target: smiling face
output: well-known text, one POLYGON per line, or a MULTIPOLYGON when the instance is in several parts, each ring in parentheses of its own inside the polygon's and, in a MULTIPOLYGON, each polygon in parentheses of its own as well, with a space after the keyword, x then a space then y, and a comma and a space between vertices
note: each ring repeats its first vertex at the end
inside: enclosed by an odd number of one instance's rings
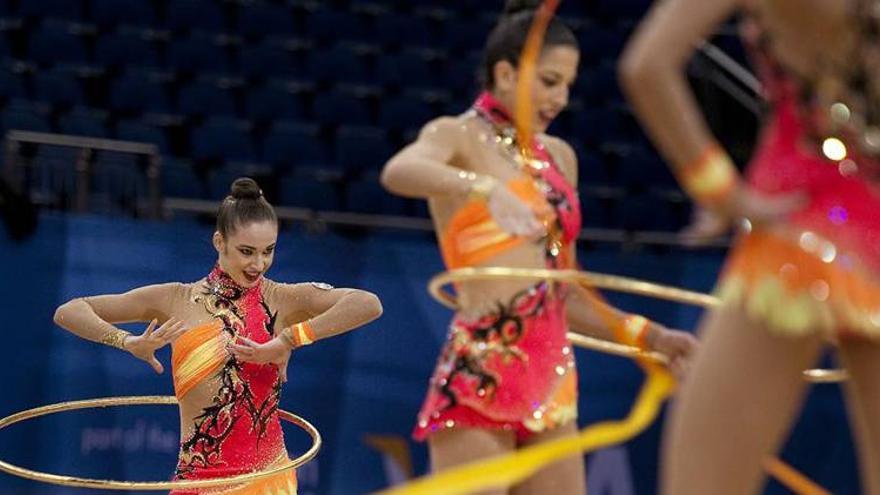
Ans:
MULTIPOLYGON (((574 47, 562 45, 548 47, 543 51, 536 64, 536 80, 532 90, 533 128, 535 133, 544 133, 552 122, 568 105, 570 89, 576 78, 579 61, 579 51, 574 47)), ((495 65, 495 95, 511 112, 514 108, 517 78, 517 70, 508 61, 501 61, 495 65)))
POLYGON ((278 227, 276 222, 268 221, 260 221, 238 226, 224 237, 220 232, 214 232, 213 243, 219 254, 219 266, 225 272, 237 283, 243 287, 249 288, 257 284, 272 264, 278 233, 278 227))

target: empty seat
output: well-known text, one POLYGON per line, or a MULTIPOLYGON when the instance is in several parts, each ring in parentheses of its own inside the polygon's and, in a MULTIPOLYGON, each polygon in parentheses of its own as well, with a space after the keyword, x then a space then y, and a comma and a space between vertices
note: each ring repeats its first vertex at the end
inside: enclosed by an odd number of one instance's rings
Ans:
POLYGON ((379 124, 382 128, 401 130, 415 129, 420 128, 435 116, 435 112, 427 102, 417 96, 408 94, 405 94, 400 96, 392 98, 387 98, 381 102, 379 113, 379 124))
POLYGON ((250 134, 251 128, 249 122, 228 117, 211 117, 193 131, 191 141, 192 157, 197 160, 213 162, 236 161, 254 161, 255 157, 253 142, 250 134))
POLYGON ((235 115, 236 111, 234 97, 229 89, 221 88, 216 84, 206 81, 196 81, 182 88, 178 95, 178 110, 185 115, 205 116, 210 115, 223 115, 230 116, 235 115))
POLYGON ((158 51, 154 43, 150 40, 146 39, 140 30, 122 30, 101 36, 97 39, 95 49, 95 61, 99 64, 106 66, 121 65, 134 65, 144 67, 159 67, 158 51))
POLYGON ((334 142, 334 153, 336 164, 349 171, 378 170, 388 160, 394 151, 388 141, 387 133, 380 128, 365 126, 342 126, 337 131, 334 142))
POLYGON ((245 97, 245 114, 247 118, 259 121, 269 121, 279 119, 297 120, 305 118, 305 111, 299 96, 291 92, 282 86, 274 84, 270 84, 247 91, 245 97))
POLYGON ((71 111, 60 117, 58 122, 60 131, 65 134, 100 138, 104 138, 108 137, 107 121, 108 116, 106 111, 97 110, 84 107, 75 107, 71 111))
POLYGON ((230 66, 226 50, 216 42, 214 36, 204 33, 194 33, 189 36, 173 40, 168 49, 168 65, 178 71, 201 73, 199 72, 223 73, 228 72, 230 66))
POLYGON ((35 100, 57 105, 72 105, 81 101, 83 97, 82 88, 76 76, 72 72, 61 69, 54 69, 38 72, 33 76, 35 100))
POLYGON ((337 46, 324 50, 313 50, 308 53, 305 63, 306 73, 316 80, 335 83, 356 83, 365 82, 369 80, 367 67, 363 57, 353 50, 343 46, 337 46))
POLYGON ((626 131, 621 120, 619 111, 610 107, 599 107, 592 104, 572 114, 571 119, 574 134, 590 147, 597 147, 603 144, 612 143, 627 142, 631 140, 631 136, 626 131))
POLYGON ((108 213, 122 212, 133 213, 137 212, 137 198, 146 197, 147 193, 146 177, 141 170, 138 156, 134 154, 104 151, 95 154, 95 160, 91 171, 90 196, 90 210, 99 212, 108 213))
POLYGON ((295 167, 313 168, 326 167, 328 163, 328 154, 326 148, 319 139, 318 130, 315 126, 299 122, 278 120, 274 123, 262 143, 262 160, 273 165, 280 170, 285 171, 295 167))
POLYGON ((83 16, 83 2, 79 0, 26 0, 19 3, 19 13, 27 17, 44 18, 55 18, 72 20, 77 21, 81 20, 83 16))
POLYGON ((27 49, 27 58, 41 64, 55 64, 61 62, 67 63, 84 64, 87 60, 87 49, 81 36, 74 28, 63 23, 54 22, 47 23, 32 32, 28 40, 27 49))
POLYGON ((125 112, 148 112, 161 113, 168 112, 170 108, 167 91, 163 80, 153 73, 135 72, 129 72, 113 82, 111 87, 110 104, 114 110, 125 112))
POLYGON ((365 38, 366 31, 364 23, 360 18, 348 12, 340 12, 332 10, 323 9, 320 9, 310 14, 305 21, 306 35, 310 37, 323 41, 354 40, 365 38))
POLYGON ((119 122, 116 127, 116 137, 120 140, 147 143, 156 145, 161 153, 165 154, 169 153, 168 141, 163 130, 135 119, 127 119, 119 122))
POLYGON ((167 156, 163 156, 160 168, 160 174, 163 196, 168 197, 200 198, 205 197, 205 185, 202 179, 197 175, 193 166, 189 161, 181 160, 167 156))
POLYGON ((39 132, 50 132, 50 125, 45 110, 26 100, 15 99, 10 101, 4 109, 0 113, 0 129, 4 134, 11 130, 23 130, 39 132))
POLYGON ((40 145, 37 149, 34 157, 30 164, 30 175, 29 182, 31 186, 31 192, 39 195, 42 201, 54 206, 62 207, 69 203, 74 194, 77 175, 75 165, 82 151, 76 148, 45 145, 40 145))
POLYGON ((170 29, 177 31, 202 30, 216 32, 223 30, 225 26, 224 14, 219 3, 208 0, 175 0, 167 3, 167 22, 170 29))
POLYGON ((346 184, 345 197, 345 209, 353 212, 379 214, 392 214, 401 215, 407 212, 408 204, 405 199, 388 193, 380 184, 376 174, 372 174, 360 179, 351 181, 346 184))
POLYGON ((428 20, 417 16, 401 14, 395 15, 384 15, 377 17, 371 39, 378 43, 389 45, 419 46, 426 47, 441 48, 442 44, 435 34, 435 31, 428 20))
POLYGON ((295 60, 291 53, 281 44, 272 42, 264 42, 242 47, 238 55, 238 64, 240 72, 246 77, 257 78, 266 78, 290 76, 296 74, 295 60))
POLYGON ((314 177, 312 174, 294 173, 286 174, 281 180, 279 187, 279 201, 282 206, 292 206, 327 211, 336 211, 341 210, 342 201, 340 184, 336 181, 330 181, 314 177))
POLYGON ((634 20, 640 19, 648 10, 652 4, 651 0, 597 0, 596 5, 596 14, 603 19, 618 21, 629 19, 634 20))
POLYGON ((337 91, 329 91, 331 92, 320 93, 315 97, 313 107, 315 119, 318 123, 326 125, 338 125, 342 124, 357 125, 369 124, 370 118, 370 114, 369 109, 365 101, 345 92, 337 91))
POLYGON ((394 84, 410 86, 427 86, 440 84, 436 77, 432 64, 425 56, 410 51, 406 51, 396 55, 384 55, 379 57, 376 73, 378 82, 384 84, 394 84))
POLYGON ((151 4, 150 0, 91 0, 91 14, 92 20, 100 26, 115 27, 121 25, 144 26, 151 26, 157 24, 156 13, 151 4))
POLYGON ((238 30, 247 37, 262 37, 268 35, 291 35, 294 31, 294 21, 291 10, 287 6, 267 3, 256 3, 252 4, 242 4, 238 16, 238 30))
POLYGON ((471 52, 483 49, 493 25, 476 18, 471 20, 453 21, 447 22, 442 25, 441 37, 448 48, 457 51, 471 52))
POLYGON ((22 76, 8 70, 0 69, 0 98, 4 99, 24 97, 25 93, 25 86, 22 76))
POLYGON ((481 66, 481 62, 482 54, 474 52, 459 59, 451 58, 448 60, 444 70, 437 73, 440 78, 440 82, 448 89, 452 91, 463 92, 471 92, 477 88, 477 84, 482 73, 481 66))

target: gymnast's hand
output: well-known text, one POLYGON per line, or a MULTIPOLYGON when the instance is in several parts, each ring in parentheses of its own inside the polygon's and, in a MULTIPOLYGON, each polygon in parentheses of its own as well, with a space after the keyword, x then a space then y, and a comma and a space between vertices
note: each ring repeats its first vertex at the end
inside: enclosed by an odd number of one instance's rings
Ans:
POLYGON ((682 331, 663 328, 658 330, 648 344, 651 350, 664 354, 669 360, 669 369, 679 380, 685 376, 690 364, 691 359, 698 346, 698 341, 690 333, 682 331))
POLYGON ((742 185, 736 189, 729 206, 731 216, 748 219, 752 225, 770 224, 785 220, 788 216, 800 210, 806 206, 809 198, 805 192, 797 191, 768 194, 758 190, 748 185, 742 185))
POLYGON ((723 237, 731 229, 731 223, 730 219, 711 210, 697 206, 692 214, 691 223, 678 234, 679 239, 685 246, 692 247, 698 247, 723 237))
POLYGON ((233 356, 244 362, 249 362, 257 364, 273 364, 278 368, 280 377, 283 383, 287 381, 287 367, 291 354, 291 349, 284 341, 277 337, 274 338, 265 343, 260 344, 244 337, 239 336, 236 341, 229 344, 229 349, 233 356))
POLYGON ((148 363, 157 373, 161 374, 164 369, 161 363, 156 359, 155 354, 156 350, 174 341, 189 329, 181 321, 174 318, 170 318, 157 328, 157 320, 153 319, 148 326, 144 333, 140 335, 134 335, 126 337, 123 345, 126 350, 134 356, 148 363))
POLYGON ((539 219, 549 217, 552 213, 550 206, 543 203, 537 211, 499 182, 492 190, 487 200, 489 210, 496 223, 507 232, 514 235, 532 238, 539 238, 546 234, 546 228, 539 219))

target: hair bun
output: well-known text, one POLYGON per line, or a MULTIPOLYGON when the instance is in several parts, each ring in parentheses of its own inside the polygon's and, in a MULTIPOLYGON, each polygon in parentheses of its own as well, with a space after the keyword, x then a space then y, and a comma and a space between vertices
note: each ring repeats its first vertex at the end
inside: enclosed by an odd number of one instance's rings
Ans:
POLYGON ((502 16, 507 17, 516 15, 525 12, 532 13, 538 9, 542 5, 542 0, 507 0, 505 4, 502 16))
POLYGON ((254 179, 244 177, 242 178, 238 178, 231 184, 229 196, 237 200, 248 199, 255 200, 261 198, 263 195, 262 191, 254 179))

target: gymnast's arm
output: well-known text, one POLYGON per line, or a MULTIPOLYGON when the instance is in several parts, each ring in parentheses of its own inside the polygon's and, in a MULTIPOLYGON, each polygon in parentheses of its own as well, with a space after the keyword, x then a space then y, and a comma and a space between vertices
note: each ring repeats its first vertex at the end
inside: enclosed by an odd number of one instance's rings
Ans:
POLYGON ((699 43, 736 10, 742 0, 663 0, 656 3, 627 46, 618 66, 621 85, 634 111, 654 143, 669 163, 677 170, 697 161, 702 153, 714 140, 685 78, 684 67, 699 43))
POLYGON ((426 124, 415 141, 402 149, 387 162, 382 172, 380 180, 382 184, 388 191, 401 196, 424 199, 447 196, 466 197, 474 187, 495 188, 495 179, 490 176, 471 173, 450 164, 462 153, 464 133, 461 122, 454 117, 441 117, 426 124))
POLYGON ((341 334, 366 324, 380 317, 383 310, 380 300, 375 294, 357 289, 335 289, 325 284, 308 283, 286 284, 272 282, 266 293, 270 307, 280 307, 278 318, 282 327, 270 341, 260 344, 242 336, 230 345, 230 351, 240 360, 260 364, 272 363, 278 367, 282 382, 287 380, 287 366, 291 351, 319 340, 341 334))
POLYGON ((462 198, 477 198, 485 201, 496 223, 503 229, 511 234, 532 237, 542 233, 542 227, 531 207, 521 200, 506 187, 499 187, 500 181, 491 175, 478 173, 457 167, 453 163, 463 161, 463 157, 468 153, 468 136, 475 131, 462 118, 450 117, 441 117, 426 124, 415 141, 401 150, 386 163, 380 179, 382 184, 388 191, 401 196, 426 199, 443 197, 462 198))
POLYGON ((312 283, 284 284, 276 283, 275 298, 280 309, 279 320, 285 326, 308 321, 316 341, 341 334, 364 325, 380 317, 383 311, 382 304, 376 295, 365 290, 346 288, 333 288, 326 284, 312 283))
POLYGON ((675 375, 680 376, 685 374, 689 360, 698 346, 697 340, 689 333, 677 330, 671 330, 656 322, 645 319, 641 316, 624 312, 606 303, 585 288, 575 286, 569 294, 567 301, 567 318, 570 328, 575 332, 580 334, 612 341, 618 341, 614 331, 615 326, 620 326, 627 331, 640 347, 665 354, 669 360, 669 366, 675 375))
POLYGON ((75 298, 58 307, 54 316, 55 323, 81 338, 91 341, 102 343, 125 350, 150 364, 157 373, 162 373, 163 367, 154 356, 155 350, 175 340, 187 330, 182 323, 170 317, 172 300, 180 285, 175 283, 139 287, 126 293, 75 298), (143 335, 132 335, 118 328, 115 324, 133 322, 150 322, 143 335), (162 326, 155 327, 160 321, 162 326))
MULTIPOLYGON (((580 287, 573 287, 567 298, 567 319, 570 327, 574 332, 606 340, 616 341, 613 326, 628 315, 596 298, 580 287), (603 315, 612 321, 603 321, 603 315)), ((564 140, 550 136, 543 136, 544 141, 569 184, 577 190, 578 182, 578 166, 577 155, 569 145, 564 140)), ((577 267, 576 258, 576 244, 570 243, 568 255, 573 265, 577 267)))
MULTIPOLYGON (((635 333, 632 337, 640 345, 667 355, 670 359, 670 367, 677 374, 683 374, 686 366, 686 360, 696 347, 696 339, 686 332, 670 330, 659 324, 636 315, 626 313, 608 304, 583 287, 574 286, 569 293, 566 306, 566 316, 571 329, 580 334, 612 341, 618 341, 615 331, 616 327, 622 325, 635 333)), ((548 138, 547 143, 548 147, 554 155, 568 181, 576 188, 578 173, 577 156, 568 144, 558 138, 548 138)), ((576 267, 576 247, 573 242, 568 248, 570 259, 576 267)))
MULTIPOLYGON (((629 315, 607 304, 583 288, 576 286, 571 289, 567 299, 567 319, 570 327, 574 332, 606 340, 615 341, 614 327, 628 317, 629 315)), ((576 189, 578 185, 578 168, 577 155, 565 141, 551 136, 544 136, 546 143, 569 184, 576 189)), ((568 257, 576 267, 576 246, 573 242, 569 247, 568 257)), ((660 327, 651 322, 652 327, 659 327, 647 330, 651 337, 656 334, 660 327)))
POLYGON ((749 218, 753 224, 771 222, 784 218, 790 213, 802 207, 806 198, 800 193, 766 195, 749 187, 732 169, 727 155, 708 154, 716 159, 710 160, 712 175, 707 178, 704 172, 699 180, 700 188, 688 187, 688 177, 706 163, 707 152, 718 149, 685 78, 684 65, 699 43, 738 8, 745 0, 664 0, 657 3, 629 43, 619 64, 621 84, 638 118, 657 147, 671 165, 682 184, 694 198, 713 210, 718 216, 749 218), (717 182, 721 172, 733 174, 729 192, 711 201, 705 190, 701 193, 699 189, 717 182))
MULTIPOLYGON (((606 340, 617 341, 613 328, 628 317, 632 316, 609 305, 582 287, 574 286, 569 293, 566 303, 567 319, 570 327, 574 332, 606 340)), ((548 148, 553 154, 565 177, 573 187, 577 188, 578 182, 578 166, 576 153, 564 140, 547 136, 546 140, 548 148)), ((645 343, 650 345, 658 332, 663 330, 661 326, 651 321, 647 330, 645 343)), ((569 247, 569 258, 576 267, 576 258, 577 254, 576 246, 573 242, 569 247)))
MULTIPOLYGON (((623 324, 626 320, 638 317, 638 315, 627 313, 607 303, 600 297, 585 288, 578 286, 574 286, 566 299, 567 319, 571 330, 579 334, 616 342, 618 340, 614 328, 623 324)), ((647 349, 653 349, 653 344, 659 334, 666 331, 665 327, 653 321, 645 320, 645 332, 642 336, 642 342, 647 349)))

